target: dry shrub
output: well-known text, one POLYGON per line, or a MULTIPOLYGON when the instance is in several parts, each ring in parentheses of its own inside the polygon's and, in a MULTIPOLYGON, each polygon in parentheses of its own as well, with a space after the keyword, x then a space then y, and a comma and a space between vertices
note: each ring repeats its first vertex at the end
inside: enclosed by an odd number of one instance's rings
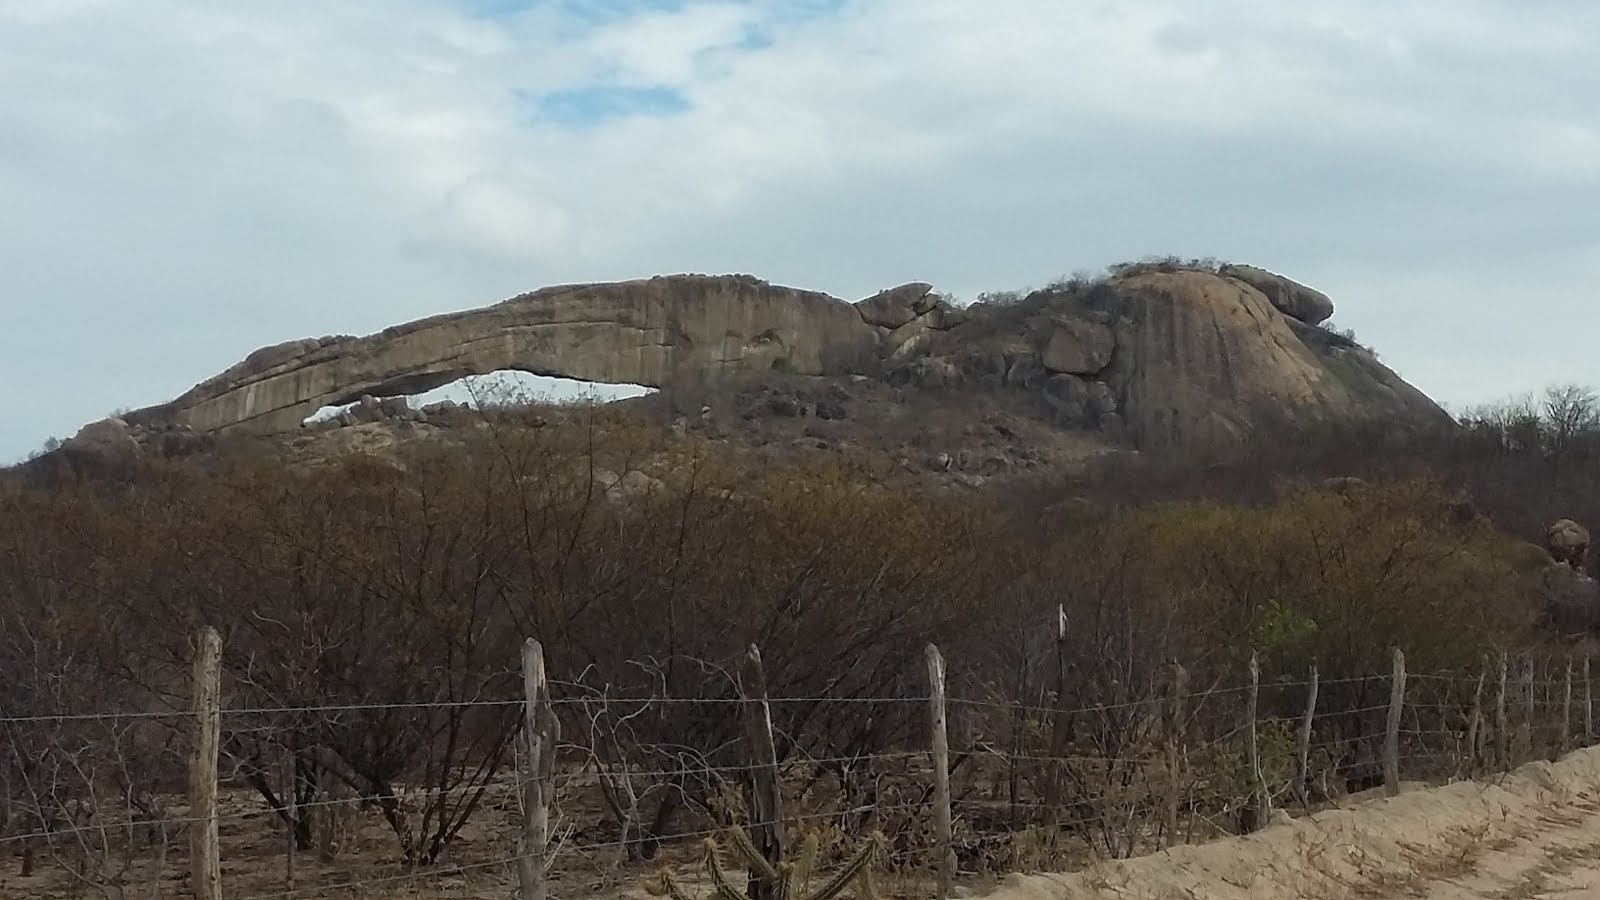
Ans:
MULTIPOLYGON (((1184 661, 1197 688, 1236 680, 1251 649, 1261 652, 1269 681, 1317 659, 1329 678, 1378 672, 1391 645, 1404 646, 1421 672, 1468 666, 1488 644, 1524 633, 1514 546, 1435 481, 1418 480, 1292 492, 1257 508, 1202 502, 1147 506, 1121 515, 1034 516, 988 501, 941 499, 835 465, 750 466, 733 450, 673 437, 622 415, 590 411, 553 425, 491 415, 456 443, 399 445, 384 457, 351 456, 300 467, 258 457, 232 461, 149 461, 128 477, 0 488, 0 595, 10 598, 0 689, 12 710, 62 706, 62 678, 95 688, 69 703, 104 709, 182 709, 192 633, 204 623, 223 631, 228 704, 295 711, 228 720, 226 772, 288 818, 275 773, 294 760, 298 839, 312 843, 311 802, 337 788, 367 799, 392 828, 395 857, 423 865, 441 858, 509 765, 516 726, 517 646, 528 635, 544 641, 564 722, 565 765, 606 773, 608 814, 596 837, 628 836, 631 854, 650 855, 655 839, 726 817, 727 766, 742 764, 732 661, 752 642, 763 647, 781 754, 792 778, 845 809, 924 802, 880 756, 924 742, 922 646, 936 642, 949 658, 960 770, 998 783, 1000 820, 1024 827, 1054 774, 1027 761, 1058 739, 1106 764, 1081 768, 1052 799, 1075 817, 1128 816, 1150 805, 1145 779, 1168 661, 1184 661), (1058 725, 1039 712, 1054 706, 1087 710, 1058 725), (1070 621, 1066 641, 1055 640, 1057 607, 1070 621)), ((1119 854, 1137 843, 1107 831, 1101 842, 1119 854)), ((1206 708, 1225 730, 1229 711, 1206 708)), ((1329 699, 1357 709, 1361 696, 1329 699)), ((131 779, 155 785, 161 771, 131 779)))
POLYGON ((1379 672, 1390 647, 1405 647, 1418 670, 1434 672, 1472 665, 1486 647, 1526 633, 1531 621, 1525 584, 1518 572, 1519 546, 1471 511, 1464 498, 1429 479, 1388 483, 1298 488, 1270 507, 1254 508, 1198 503, 1152 507, 1121 521, 1111 540, 1140 548, 1142 591, 1169 596, 1195 659, 1211 655, 1222 664, 1235 665, 1255 649, 1267 671, 1302 671, 1314 658, 1333 678, 1379 672), (1215 657, 1216 648, 1227 648, 1227 656, 1215 657))

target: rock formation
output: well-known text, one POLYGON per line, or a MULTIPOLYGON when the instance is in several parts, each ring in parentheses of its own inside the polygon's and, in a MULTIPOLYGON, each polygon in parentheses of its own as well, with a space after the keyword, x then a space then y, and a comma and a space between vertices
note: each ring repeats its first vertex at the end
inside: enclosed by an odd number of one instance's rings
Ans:
POLYGON ((1334 310, 1333 302, 1325 294, 1281 276, 1257 267, 1245 265, 1224 265, 1219 270, 1220 275, 1242 282, 1262 293, 1276 309, 1288 316, 1310 325, 1318 325, 1332 317, 1334 310))
POLYGON ((852 306, 819 293, 772 286, 752 278, 679 276, 610 284, 551 287, 478 310, 437 316, 393 327, 367 337, 308 339, 264 348, 168 404, 132 414, 138 420, 168 419, 206 433, 238 429, 259 434, 291 432, 322 407, 352 404, 364 395, 381 397, 421 393, 468 376, 509 369, 597 382, 662 386, 677 376, 712 377, 728 372, 778 368, 809 374, 844 372, 875 356, 879 334, 852 306))
POLYGON ((969 311, 968 319, 936 340, 912 377, 925 374, 940 382, 948 380, 943 361, 973 378, 1041 391, 1057 407, 1063 425, 1098 428, 1122 436, 1143 447, 1182 446, 1237 439, 1266 424, 1318 424, 1374 417, 1412 423, 1446 424, 1449 418, 1430 400, 1353 342, 1289 315, 1244 280, 1208 271, 1133 271, 1087 289, 1062 288, 1037 292, 1008 309, 969 311))
POLYGON ((1580 571, 1584 570, 1590 539, 1588 531, 1576 522, 1570 519, 1563 518, 1552 524, 1547 530, 1547 549, 1553 561, 1580 571))
POLYGON ((112 459, 139 454, 141 447, 125 420, 117 417, 111 417, 84 425, 75 435, 64 442, 63 448, 67 453, 106 459, 112 459))
POLYGON ((1571 519, 1561 519, 1552 524, 1546 531, 1546 547, 1551 560, 1543 573, 1543 586, 1547 612, 1552 623, 1559 628, 1573 633, 1588 631, 1600 626, 1600 583, 1587 574, 1586 561, 1590 537, 1587 530, 1571 519))
POLYGON ((1037 291, 1015 304, 954 308, 925 283, 907 283, 852 304, 823 294, 769 284, 748 276, 668 276, 630 282, 549 287, 485 308, 424 319, 368 336, 309 339, 265 348, 167 404, 130 414, 128 423, 145 428, 184 427, 199 433, 291 433, 320 408, 419 393, 470 375, 508 369, 583 380, 663 387, 685 378, 703 382, 766 371, 885 380, 904 389, 1001 389, 1033 393, 1061 426, 1096 431, 1110 439, 1148 447, 1236 439, 1267 423, 1312 424, 1375 417, 1415 423, 1449 421, 1438 407, 1355 344, 1318 327, 1333 305, 1321 293, 1255 267, 1231 266, 1218 271, 1129 269, 1100 283, 1037 291))

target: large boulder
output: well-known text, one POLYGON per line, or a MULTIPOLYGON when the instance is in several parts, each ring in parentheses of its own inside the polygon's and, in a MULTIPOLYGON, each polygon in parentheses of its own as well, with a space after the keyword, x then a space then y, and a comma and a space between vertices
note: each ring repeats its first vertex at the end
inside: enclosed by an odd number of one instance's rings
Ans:
POLYGON ((899 329, 925 313, 929 309, 920 309, 933 290, 933 286, 927 283, 913 282, 888 289, 856 303, 856 307, 864 321, 872 325, 890 329, 899 329))
POLYGON ((1585 568, 1590 536, 1585 528, 1571 519, 1563 518, 1552 523, 1546 530, 1545 547, 1549 560, 1542 574, 1542 585, 1545 608, 1549 623, 1559 630, 1568 633, 1581 633, 1600 628, 1600 583, 1590 577, 1585 568))
POLYGON ((112 417, 84 425, 74 436, 63 442, 63 449, 69 454, 91 457, 103 460, 126 458, 139 455, 141 447, 126 421, 118 417, 112 417))
POLYGON ((1546 531, 1546 547, 1553 561, 1564 564, 1580 571, 1584 569, 1590 540, 1590 536, 1587 530, 1571 519, 1564 518, 1554 522, 1546 531))
POLYGON ((1320 324, 1333 316, 1334 308, 1331 299, 1321 292, 1282 276, 1254 266, 1244 265, 1224 265, 1219 271, 1220 275, 1238 280, 1261 292, 1277 310, 1302 322, 1312 325, 1320 324))
POLYGON ((1064 318, 1056 323, 1044 350, 1042 360, 1044 366, 1054 372, 1075 375, 1092 375, 1100 372, 1110 364, 1116 345, 1113 331, 1108 325, 1072 318, 1064 318))
POLYGON ((1552 562, 1542 573, 1545 607, 1549 622, 1561 631, 1569 633, 1583 633, 1600 627, 1600 583, 1585 573, 1564 563, 1552 562))

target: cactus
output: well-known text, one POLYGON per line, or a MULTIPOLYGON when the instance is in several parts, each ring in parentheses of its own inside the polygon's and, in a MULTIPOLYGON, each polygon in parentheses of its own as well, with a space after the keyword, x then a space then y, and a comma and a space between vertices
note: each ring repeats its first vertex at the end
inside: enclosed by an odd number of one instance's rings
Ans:
MULTIPOLYGON (((821 886, 814 890, 809 889, 819 841, 815 834, 808 835, 796 860, 771 863, 757 851, 744 829, 735 826, 724 832, 739 855, 760 879, 777 886, 777 900, 834 900, 854 881, 858 900, 878 900, 872 877, 873 866, 884 851, 887 842, 881 833, 874 832, 849 860, 821 886)), ((717 840, 708 838, 704 843, 702 861, 712 885, 711 897, 715 900, 752 900, 733 881, 721 865, 717 840)), ((694 900, 675 879, 669 868, 663 868, 645 887, 651 896, 665 896, 673 900, 694 900)))
POLYGON ((820 840, 816 832, 808 832, 802 846, 801 852, 787 881, 791 894, 798 897, 808 888, 816 855, 819 848, 820 840))

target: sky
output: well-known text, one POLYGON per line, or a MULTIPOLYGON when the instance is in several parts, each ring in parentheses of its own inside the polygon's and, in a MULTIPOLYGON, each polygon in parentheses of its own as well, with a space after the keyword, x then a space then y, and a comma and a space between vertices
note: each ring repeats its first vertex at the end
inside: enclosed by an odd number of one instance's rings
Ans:
POLYGON ((0 0, 0 462, 115 411, 166 401, 263 345, 312 335, 365 333, 432 313, 482 306, 543 285, 681 272, 744 273, 853 300, 913 279, 957 298, 1032 285, 1118 261, 1167 254, 1254 263, 1304 281, 1334 297, 1336 320, 1433 397, 1455 408, 1566 381, 1600 383, 1591 335, 1600 325, 1600 65, 1600 5, 1588 0, 791 0, 538 0, 0 0))

